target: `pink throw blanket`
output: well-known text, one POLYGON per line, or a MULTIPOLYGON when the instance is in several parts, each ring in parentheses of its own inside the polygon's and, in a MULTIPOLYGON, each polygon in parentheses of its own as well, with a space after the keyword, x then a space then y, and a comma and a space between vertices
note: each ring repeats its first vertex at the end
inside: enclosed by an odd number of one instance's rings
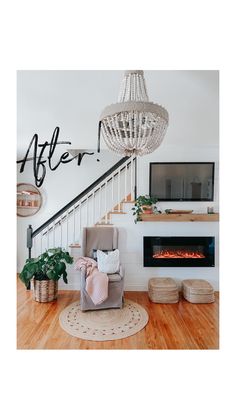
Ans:
POLYGON ((87 272, 86 281, 86 290, 95 305, 100 304, 106 300, 108 296, 108 282, 109 280, 107 274, 103 273, 98 270, 96 261, 88 257, 80 257, 76 262, 75 269, 80 270, 83 268, 85 268, 87 272))

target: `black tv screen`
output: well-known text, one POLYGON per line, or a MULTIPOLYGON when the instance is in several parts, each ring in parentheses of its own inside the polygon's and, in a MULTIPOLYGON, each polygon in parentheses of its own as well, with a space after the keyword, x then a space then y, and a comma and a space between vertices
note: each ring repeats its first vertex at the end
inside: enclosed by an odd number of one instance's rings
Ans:
POLYGON ((156 198, 160 201, 213 201, 214 197, 214 162, 190 162, 186 163, 172 162, 167 163, 157 162, 155 163, 150 163, 150 186, 149 195, 156 198))

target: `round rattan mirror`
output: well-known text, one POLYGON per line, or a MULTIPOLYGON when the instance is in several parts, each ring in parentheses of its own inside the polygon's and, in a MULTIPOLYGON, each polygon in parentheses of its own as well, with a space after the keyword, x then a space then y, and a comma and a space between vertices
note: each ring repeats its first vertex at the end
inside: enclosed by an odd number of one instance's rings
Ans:
POLYGON ((42 197, 40 191, 34 185, 26 183, 21 183, 17 184, 17 215, 23 217, 31 216, 37 213, 41 207, 42 203, 42 197))

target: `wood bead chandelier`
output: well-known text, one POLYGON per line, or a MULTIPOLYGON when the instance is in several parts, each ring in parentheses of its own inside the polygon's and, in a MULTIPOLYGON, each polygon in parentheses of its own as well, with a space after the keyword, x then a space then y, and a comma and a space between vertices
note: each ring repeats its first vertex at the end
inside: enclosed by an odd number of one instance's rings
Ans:
POLYGON ((103 111, 100 117, 99 128, 99 150, 100 146, 100 133, 102 133, 105 142, 108 148, 113 151, 124 156, 140 155, 139 156, 151 153, 161 144, 168 126, 168 112, 161 106, 149 101, 143 71, 139 70, 132 70, 124 72, 124 78, 122 82, 118 100, 118 103, 106 107, 103 111))

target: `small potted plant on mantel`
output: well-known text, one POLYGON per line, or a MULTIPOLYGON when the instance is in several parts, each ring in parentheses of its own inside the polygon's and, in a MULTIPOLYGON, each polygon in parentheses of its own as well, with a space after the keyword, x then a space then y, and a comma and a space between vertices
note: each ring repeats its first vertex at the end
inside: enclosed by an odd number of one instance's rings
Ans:
POLYGON ((158 199, 150 197, 151 196, 145 195, 140 195, 135 201, 134 207, 132 208, 133 212, 133 215, 136 216, 135 220, 135 224, 136 222, 141 220, 141 215, 142 213, 147 214, 152 214, 153 212, 153 210, 152 205, 157 203, 158 199))
POLYGON ((66 263, 71 264, 73 263, 73 258, 65 251, 60 248, 53 248, 46 251, 36 258, 27 259, 22 271, 19 276, 27 288, 31 280, 33 291, 33 300, 40 302, 49 302, 54 300, 57 298, 58 284, 58 280, 63 276, 63 280, 67 285, 67 278, 66 263))

